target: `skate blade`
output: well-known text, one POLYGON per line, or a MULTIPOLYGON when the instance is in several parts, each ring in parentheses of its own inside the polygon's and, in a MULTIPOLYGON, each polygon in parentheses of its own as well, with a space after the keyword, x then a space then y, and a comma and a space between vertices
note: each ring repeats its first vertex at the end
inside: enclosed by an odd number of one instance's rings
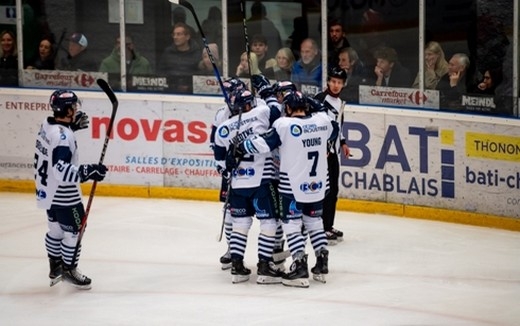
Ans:
POLYGON ((313 278, 314 280, 322 283, 326 283, 326 281, 325 274, 313 274, 313 278))
POLYGON ((328 245, 330 246, 334 246, 337 245, 338 241, 339 240, 326 240, 328 241, 328 245))
POLYGON ((52 287, 56 285, 57 284, 62 281, 62 276, 60 275, 53 279, 50 279, 50 287, 52 287))
POLYGON ((295 287, 304 288, 308 288, 310 284, 308 279, 304 278, 299 278, 301 279, 288 280, 284 279, 283 278, 282 283, 284 286, 295 287))
POLYGON ((232 283, 234 284, 246 282, 249 280, 249 275, 232 275, 232 283))
POLYGON ((266 285, 271 284, 278 284, 282 283, 282 278, 280 277, 273 277, 269 276, 259 275, 257 278, 257 284, 262 284, 266 285))
POLYGON ((82 290, 90 290, 92 288, 91 284, 81 285, 76 284, 70 281, 65 278, 64 281, 64 282, 77 289, 82 290))
POLYGON ((227 270, 231 269, 232 265, 231 263, 227 264, 222 264, 221 267, 222 270, 227 270))

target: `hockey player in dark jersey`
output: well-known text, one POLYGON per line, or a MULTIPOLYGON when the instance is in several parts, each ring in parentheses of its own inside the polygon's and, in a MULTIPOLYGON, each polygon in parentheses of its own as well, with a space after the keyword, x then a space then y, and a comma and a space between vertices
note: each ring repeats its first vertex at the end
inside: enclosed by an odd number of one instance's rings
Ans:
POLYGON ((303 224, 307 230, 316 258, 316 264, 311 270, 314 279, 323 282, 328 271, 328 258, 327 241, 321 217, 323 199, 328 188, 327 165, 326 157, 328 153, 327 142, 336 138, 338 133, 338 125, 327 116, 325 112, 309 113, 308 102, 302 94, 298 92, 288 91, 285 95, 285 116, 275 121, 272 128, 264 134, 246 139, 237 145, 234 157, 237 161, 241 160, 243 155, 256 155, 269 152, 276 148, 280 150, 280 176, 279 191, 282 199, 283 225, 293 260, 290 272, 284 275, 282 282, 286 286, 309 287, 307 260, 305 252, 305 237, 301 232, 303 224))
POLYGON ((247 281, 251 272, 243 263, 249 231, 254 215, 260 222, 260 233, 258 237, 258 245, 257 284, 268 284, 281 283, 281 277, 282 273, 277 270, 272 261, 272 256, 275 243, 277 225, 276 220, 275 204, 270 193, 270 185, 275 176, 276 171, 271 153, 252 155, 243 158, 239 165, 234 166, 227 163, 228 154, 233 152, 234 144, 253 135, 265 132, 280 115, 280 111, 265 105, 255 105, 255 98, 249 90, 240 90, 232 97, 233 107, 233 116, 218 126, 215 136, 214 156, 217 164, 231 174, 231 190, 228 194, 232 219, 232 230, 230 238, 230 249, 232 264, 231 272, 233 284, 247 281))
POLYGON ((79 184, 88 180, 103 181, 107 170, 106 166, 97 164, 78 164, 78 149, 74 131, 88 128, 88 116, 83 112, 79 110, 80 103, 75 93, 68 90, 57 90, 50 96, 50 105, 54 114, 43 121, 37 135, 34 162, 34 172, 36 191, 37 207, 46 210, 48 223, 48 231, 45 238, 45 245, 50 265, 50 286, 54 285, 62 279, 81 289, 91 289, 91 279, 84 275, 77 269, 81 248, 74 257, 81 221, 85 213, 80 185, 79 184))
MULTIPOLYGON (((329 245, 333 245, 343 240, 343 232, 334 228, 334 222, 339 190, 339 175, 340 167, 339 155, 343 154, 347 159, 350 154, 350 149, 346 143, 345 138, 340 131, 337 139, 330 142, 329 153, 327 157, 330 185, 330 189, 325 198, 323 204, 323 214, 322 216, 324 227, 329 245)), ((317 94, 314 98, 323 103, 327 113, 331 119, 338 122, 340 129, 343 123, 343 101, 338 97, 345 84, 347 78, 347 74, 343 69, 337 68, 332 68, 329 72, 327 78, 327 89, 323 92, 317 94)))

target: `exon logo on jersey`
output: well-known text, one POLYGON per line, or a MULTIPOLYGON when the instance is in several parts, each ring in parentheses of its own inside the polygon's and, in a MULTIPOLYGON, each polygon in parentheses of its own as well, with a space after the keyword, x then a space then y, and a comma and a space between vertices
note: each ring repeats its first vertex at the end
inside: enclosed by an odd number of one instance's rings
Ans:
POLYGON ((290 130, 291 135, 295 137, 298 137, 302 135, 302 128, 298 125, 294 124, 296 125, 291 125, 290 130))
POLYGON ((289 207, 288 212, 290 217, 300 217, 303 215, 301 210, 298 209, 295 200, 292 200, 289 205, 289 207))
POLYGON ((261 209, 258 205, 258 200, 256 197, 253 201, 253 205, 255 210, 255 214, 257 218, 263 218, 270 217, 270 215, 265 209, 261 209))
POLYGON ((306 182, 301 184, 300 186, 300 190, 305 193, 314 193, 322 189, 323 187, 323 182, 321 181, 317 182, 309 182, 311 183, 306 182))
POLYGON ((239 167, 234 170, 234 176, 238 178, 246 178, 251 177, 255 175, 255 171, 254 168, 247 168, 239 167))
POLYGON ((40 189, 38 189, 37 188, 36 193, 37 200, 43 200, 47 198, 47 195, 45 191, 40 189))
POLYGON ((351 150, 355 151, 356 155, 348 159, 342 157, 341 162, 342 166, 359 167, 359 170, 351 169, 342 172, 340 180, 343 186, 350 189, 360 189, 372 192, 376 191, 435 197, 455 198, 455 143, 453 130, 444 129, 439 131, 439 127, 421 127, 411 126, 399 128, 395 125, 388 125, 379 148, 370 142, 373 141, 369 127, 363 123, 347 121, 343 125, 342 131, 347 137, 347 143, 351 150), (439 153, 432 153, 430 148, 435 141, 439 148, 439 153), (441 174, 440 179, 432 176, 431 170, 435 171, 440 170, 441 174), (362 168, 373 165, 374 173, 362 168), (412 171, 410 162, 414 163, 419 168, 412 171), (355 135, 353 139, 349 139, 349 135, 355 135), (436 164, 431 162, 439 162, 440 166, 436 164))
POLYGON ((230 132, 228 127, 227 126, 223 126, 223 127, 219 129, 219 133, 220 137, 225 138, 227 138, 229 136, 230 132))

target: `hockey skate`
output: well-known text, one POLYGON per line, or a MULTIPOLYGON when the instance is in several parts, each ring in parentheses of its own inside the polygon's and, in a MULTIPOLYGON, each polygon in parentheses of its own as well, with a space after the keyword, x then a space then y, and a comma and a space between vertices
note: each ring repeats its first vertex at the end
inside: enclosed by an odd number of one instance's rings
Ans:
POLYGON ((282 284, 286 286, 306 288, 310 287, 309 286, 309 276, 307 262, 307 255, 304 255, 300 258, 296 258, 291 265, 290 272, 282 276, 282 284))
POLYGON ((224 255, 220 257, 221 269, 223 270, 227 270, 231 268, 232 266, 231 256, 229 250, 224 254, 224 255))
POLYGON ((49 258, 50 270, 49 274, 50 282, 50 287, 54 286, 62 280, 62 271, 63 273, 62 267, 62 263, 61 259, 55 259, 49 258))
POLYGON ((279 271, 276 266, 274 262, 269 262, 264 260, 260 260, 257 265, 258 269, 257 270, 257 284, 278 284, 282 282, 282 278, 283 272, 279 271))
POLYGON ((251 273, 251 270, 245 267, 243 263, 243 260, 234 260, 233 258, 232 263, 231 271, 232 279, 232 283, 234 284, 248 281, 251 273))
POLYGON ((311 271, 313 275, 313 279, 317 281, 322 283, 326 283, 325 275, 328 274, 328 254, 329 254, 328 250, 324 249, 322 249, 317 257, 316 264, 311 270, 311 271))
POLYGON ((91 279, 84 275, 76 268, 71 268, 67 266, 63 265, 63 280, 69 283, 73 286, 79 289, 86 290, 90 290, 91 288, 91 279))
POLYGON ((343 241, 343 236, 344 236, 343 232, 334 228, 333 228, 329 231, 332 233, 337 236, 337 241, 339 242, 343 241))
POLYGON ((329 246, 333 246, 337 244, 338 242, 338 238, 336 234, 335 234, 331 231, 325 231, 325 233, 327 240, 329 246))

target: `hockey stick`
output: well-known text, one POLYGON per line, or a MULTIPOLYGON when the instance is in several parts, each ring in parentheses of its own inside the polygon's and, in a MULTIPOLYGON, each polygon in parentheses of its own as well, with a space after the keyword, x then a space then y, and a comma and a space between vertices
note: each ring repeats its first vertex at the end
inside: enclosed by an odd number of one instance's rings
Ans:
POLYGON ((250 47, 247 29, 246 18, 246 2, 245 0, 241 0, 240 4, 243 17, 243 25, 244 37, 246 52, 248 64, 248 70, 250 78, 251 90, 253 95, 255 95, 254 87, 252 87, 252 83, 251 64, 250 47))
POLYGON ((228 95, 224 87, 222 79, 214 58, 210 49, 205 35, 203 31, 197 15, 192 5, 188 1, 184 0, 169 0, 169 2, 183 6, 191 12, 193 16, 202 38, 204 46, 209 58, 212 65, 215 76, 218 82, 225 99, 226 104, 230 107, 231 103, 228 95))
MULTIPOLYGON (((115 118, 118 106, 118 101, 113 91, 106 81, 102 79, 97 79, 97 83, 101 89, 105 92, 112 104, 112 111, 107 130, 99 161, 99 165, 103 164, 104 159, 107 149, 115 118)), ((85 213, 82 219, 79 231, 78 238, 72 259, 72 263, 75 264, 79 249, 81 245, 81 241, 85 231, 87 221, 94 196, 97 184, 97 180, 94 180, 92 186, 87 204, 85 209, 85 213)))

